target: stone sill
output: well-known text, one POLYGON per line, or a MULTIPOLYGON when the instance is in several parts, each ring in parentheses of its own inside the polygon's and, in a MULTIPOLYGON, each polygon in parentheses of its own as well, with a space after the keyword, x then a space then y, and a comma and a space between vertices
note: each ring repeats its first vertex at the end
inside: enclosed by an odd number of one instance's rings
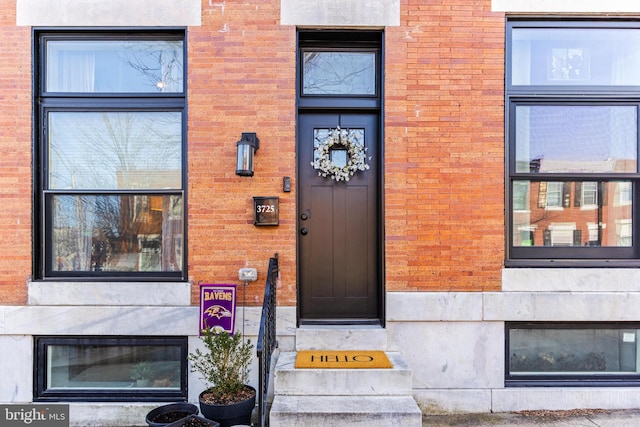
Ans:
POLYGON ((108 282, 30 281, 28 285, 28 305, 65 306, 169 306, 191 306, 191 283, 187 282, 108 282))

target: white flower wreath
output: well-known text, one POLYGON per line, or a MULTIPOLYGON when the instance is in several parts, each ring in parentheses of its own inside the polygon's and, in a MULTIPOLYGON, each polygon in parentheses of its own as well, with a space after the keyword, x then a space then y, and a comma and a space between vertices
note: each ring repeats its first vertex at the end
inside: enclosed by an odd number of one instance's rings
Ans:
POLYGON ((366 153, 367 148, 346 130, 338 127, 330 130, 326 139, 315 147, 315 151, 318 156, 311 164, 314 168, 318 170, 318 175, 324 177, 329 177, 338 181, 349 181, 351 177, 358 171, 363 171, 369 169, 367 162, 366 153), (337 166, 331 159, 331 149, 335 146, 344 146, 348 155, 347 163, 343 166, 337 166))

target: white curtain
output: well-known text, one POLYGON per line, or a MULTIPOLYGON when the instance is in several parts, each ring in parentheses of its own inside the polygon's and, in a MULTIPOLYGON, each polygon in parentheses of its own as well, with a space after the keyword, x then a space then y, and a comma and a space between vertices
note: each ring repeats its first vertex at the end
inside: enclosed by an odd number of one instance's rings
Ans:
POLYGON ((95 56, 94 52, 62 50, 51 51, 47 64, 47 91, 54 92, 94 92, 95 88, 95 56))

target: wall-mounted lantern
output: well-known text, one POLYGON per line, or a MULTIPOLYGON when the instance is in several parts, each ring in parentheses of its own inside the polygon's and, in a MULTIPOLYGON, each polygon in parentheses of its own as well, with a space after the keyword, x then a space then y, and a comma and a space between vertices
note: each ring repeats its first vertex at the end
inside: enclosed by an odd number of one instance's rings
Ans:
POLYGON ((236 175, 243 176, 254 176, 254 156, 259 147, 259 140, 256 135, 256 133, 242 133, 241 140, 237 142, 237 158, 236 175))

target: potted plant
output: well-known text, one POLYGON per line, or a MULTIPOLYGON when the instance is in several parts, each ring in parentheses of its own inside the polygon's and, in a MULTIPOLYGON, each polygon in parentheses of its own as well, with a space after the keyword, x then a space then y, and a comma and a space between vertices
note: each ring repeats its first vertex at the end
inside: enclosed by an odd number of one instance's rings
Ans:
POLYGON ((130 378, 135 381, 138 387, 147 387, 151 385, 151 380, 154 375, 154 370, 150 362, 146 361, 141 361, 134 365, 131 370, 130 374, 130 378))
POLYGON ((160 406, 152 410, 146 415, 145 420, 148 426, 153 427, 162 427, 186 418, 192 415, 198 415, 198 406, 185 402, 177 402, 160 406))
POLYGON ((208 419, 216 421, 223 427, 228 427, 239 424, 251 425, 251 415, 255 405, 256 390, 247 384, 253 345, 250 340, 243 340, 241 333, 230 334, 225 331, 216 331, 208 327, 202 331, 201 339, 206 350, 202 351, 198 349, 188 355, 191 363, 191 372, 198 372, 209 387, 199 395, 200 412, 208 419))

